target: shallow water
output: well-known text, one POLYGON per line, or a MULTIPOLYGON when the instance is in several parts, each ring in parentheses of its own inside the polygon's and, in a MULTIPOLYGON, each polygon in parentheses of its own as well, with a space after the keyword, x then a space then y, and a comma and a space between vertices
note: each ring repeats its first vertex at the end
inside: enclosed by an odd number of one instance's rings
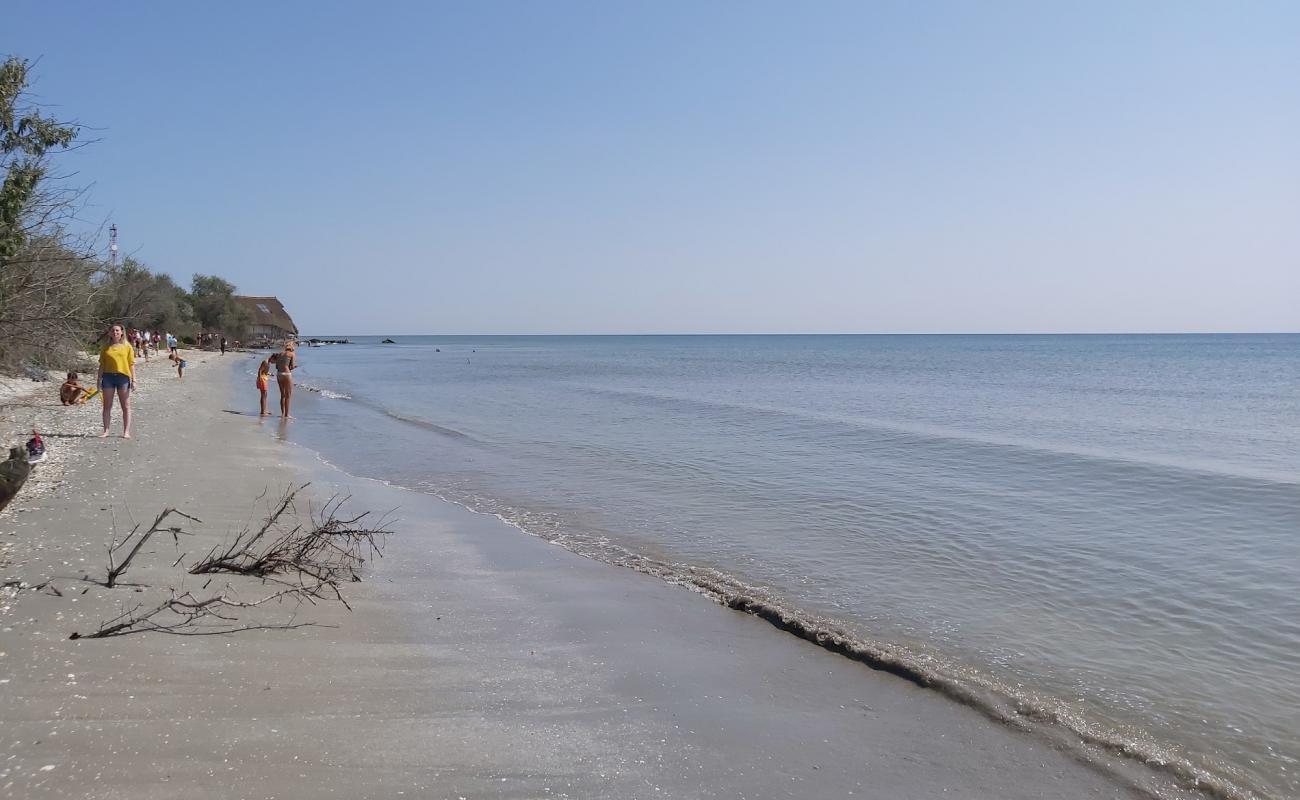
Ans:
POLYGON ((1300 796, 1300 335, 1175 336, 399 337, 395 346, 364 338, 354 345, 303 349, 296 414, 288 435, 350 471, 442 495, 585 553, 691 582, 753 593, 789 613, 830 624, 866 642, 898 646, 917 663, 1050 716, 1069 729, 1156 759, 1181 760, 1242 796, 1300 796))

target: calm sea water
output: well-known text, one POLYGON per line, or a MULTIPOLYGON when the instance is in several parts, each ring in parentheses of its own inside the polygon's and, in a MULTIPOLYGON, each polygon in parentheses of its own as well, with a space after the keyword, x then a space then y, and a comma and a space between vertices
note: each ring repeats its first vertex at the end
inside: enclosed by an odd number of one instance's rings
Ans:
POLYGON ((1300 335, 1183 336, 408 337, 303 350, 297 416, 288 435, 350 471, 441 495, 592 556, 704 585, 746 589, 787 610, 880 645, 1079 735, 1201 772, 1230 796, 1300 797, 1300 335))

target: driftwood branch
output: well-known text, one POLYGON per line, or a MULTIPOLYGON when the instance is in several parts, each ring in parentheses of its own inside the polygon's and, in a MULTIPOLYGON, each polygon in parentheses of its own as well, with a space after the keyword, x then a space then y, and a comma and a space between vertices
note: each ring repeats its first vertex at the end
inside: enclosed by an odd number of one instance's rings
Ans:
POLYGON ((270 580, 280 580, 285 576, 305 576, 316 583, 332 587, 336 594, 339 583, 360 581, 360 569, 370 557, 381 556, 386 537, 391 533, 382 517, 371 522, 371 514, 367 512, 351 516, 342 516, 342 508, 348 498, 332 497, 319 512, 312 514, 310 524, 296 522, 295 498, 308 484, 287 489, 260 525, 244 527, 228 545, 215 547, 204 557, 190 567, 189 573, 194 575, 224 573, 252 576, 270 580))
POLYGON ((297 622, 292 619, 286 622, 267 624, 241 624, 235 614, 236 610, 252 608, 275 602, 295 601, 299 604, 311 598, 315 587, 302 586, 286 588, 255 600, 247 601, 238 600, 228 591, 201 599, 189 592, 179 593, 172 589, 168 599, 154 606, 138 604, 103 624, 96 630, 88 634, 72 633, 69 639, 94 638, 106 638, 148 632, 155 632, 176 635, 216 635, 268 629, 283 630, 316 625, 310 622, 297 622))
MULTIPOLYGON (((193 636, 229 634, 255 630, 285 630, 317 624, 297 621, 295 617, 279 623, 247 623, 239 621, 239 611, 275 603, 314 604, 321 600, 338 602, 350 609, 340 590, 341 583, 360 581, 360 570, 368 558, 381 555, 388 531, 386 516, 375 518, 369 512, 344 516, 341 511, 348 498, 332 497, 320 510, 306 515, 306 524, 294 505, 297 497, 309 484, 289 488, 271 507, 259 526, 246 525, 227 545, 215 547, 188 570, 189 574, 210 576, 198 590, 187 591, 169 587, 167 598, 155 604, 137 603, 89 633, 72 632, 70 639, 106 638, 148 632, 193 636), (230 585, 212 595, 206 590, 221 573, 250 577, 275 587, 271 593, 254 600, 240 600, 230 585)), ((178 545, 183 529, 165 524, 172 514, 202 524, 198 519, 169 507, 157 516, 147 531, 137 524, 122 541, 110 543, 108 576, 104 585, 111 588, 154 534, 169 531, 178 545), (116 555, 124 550, 126 554, 119 564, 116 555)), ((185 558, 183 553, 172 566, 177 566, 185 558)))
POLYGON ((170 532, 176 542, 180 534, 187 534, 178 526, 164 526, 164 521, 170 516, 175 515, 202 524, 201 520, 172 508, 167 508, 158 515, 150 527, 141 534, 138 523, 120 543, 115 540, 111 542, 108 551, 109 562, 105 586, 111 589, 115 586, 119 577, 127 570, 135 557, 154 534, 164 531, 170 532), (121 562, 115 562, 115 554, 131 543, 134 538, 134 544, 121 562))

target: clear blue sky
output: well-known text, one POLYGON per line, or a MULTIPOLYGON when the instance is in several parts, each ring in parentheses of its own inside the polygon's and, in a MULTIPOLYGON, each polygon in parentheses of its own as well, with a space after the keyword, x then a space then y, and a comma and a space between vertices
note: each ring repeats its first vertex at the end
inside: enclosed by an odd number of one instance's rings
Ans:
POLYGON ((902 332, 1300 330, 1300 2, 1091 2, 817 2, 100 3, 9 0, 0 16, 0 53, 40 58, 38 94, 63 115, 96 126, 101 142, 64 159, 94 191, 88 218, 117 222, 124 250, 186 282, 193 272, 222 274, 247 293, 280 295, 304 331, 328 333, 902 332))

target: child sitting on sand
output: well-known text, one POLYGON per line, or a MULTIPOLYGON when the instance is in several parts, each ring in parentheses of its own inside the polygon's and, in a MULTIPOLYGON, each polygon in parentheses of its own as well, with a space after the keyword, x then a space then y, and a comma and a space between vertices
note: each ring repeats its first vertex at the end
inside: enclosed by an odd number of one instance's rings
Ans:
POLYGON ((60 400, 63 405, 82 403, 88 398, 87 389, 78 383, 78 376, 76 372, 71 371, 67 373, 67 378, 60 388, 60 400))
POLYGON ((78 376, 76 372, 68 371, 66 381, 61 385, 59 393, 61 404, 68 405, 75 403, 81 395, 85 393, 86 389, 78 383, 78 376))
POLYGON ((269 385, 270 369, 271 369, 269 360, 263 360, 259 366, 256 381, 256 386, 260 393, 260 416, 267 416, 271 415, 267 409, 267 402, 269 385))

